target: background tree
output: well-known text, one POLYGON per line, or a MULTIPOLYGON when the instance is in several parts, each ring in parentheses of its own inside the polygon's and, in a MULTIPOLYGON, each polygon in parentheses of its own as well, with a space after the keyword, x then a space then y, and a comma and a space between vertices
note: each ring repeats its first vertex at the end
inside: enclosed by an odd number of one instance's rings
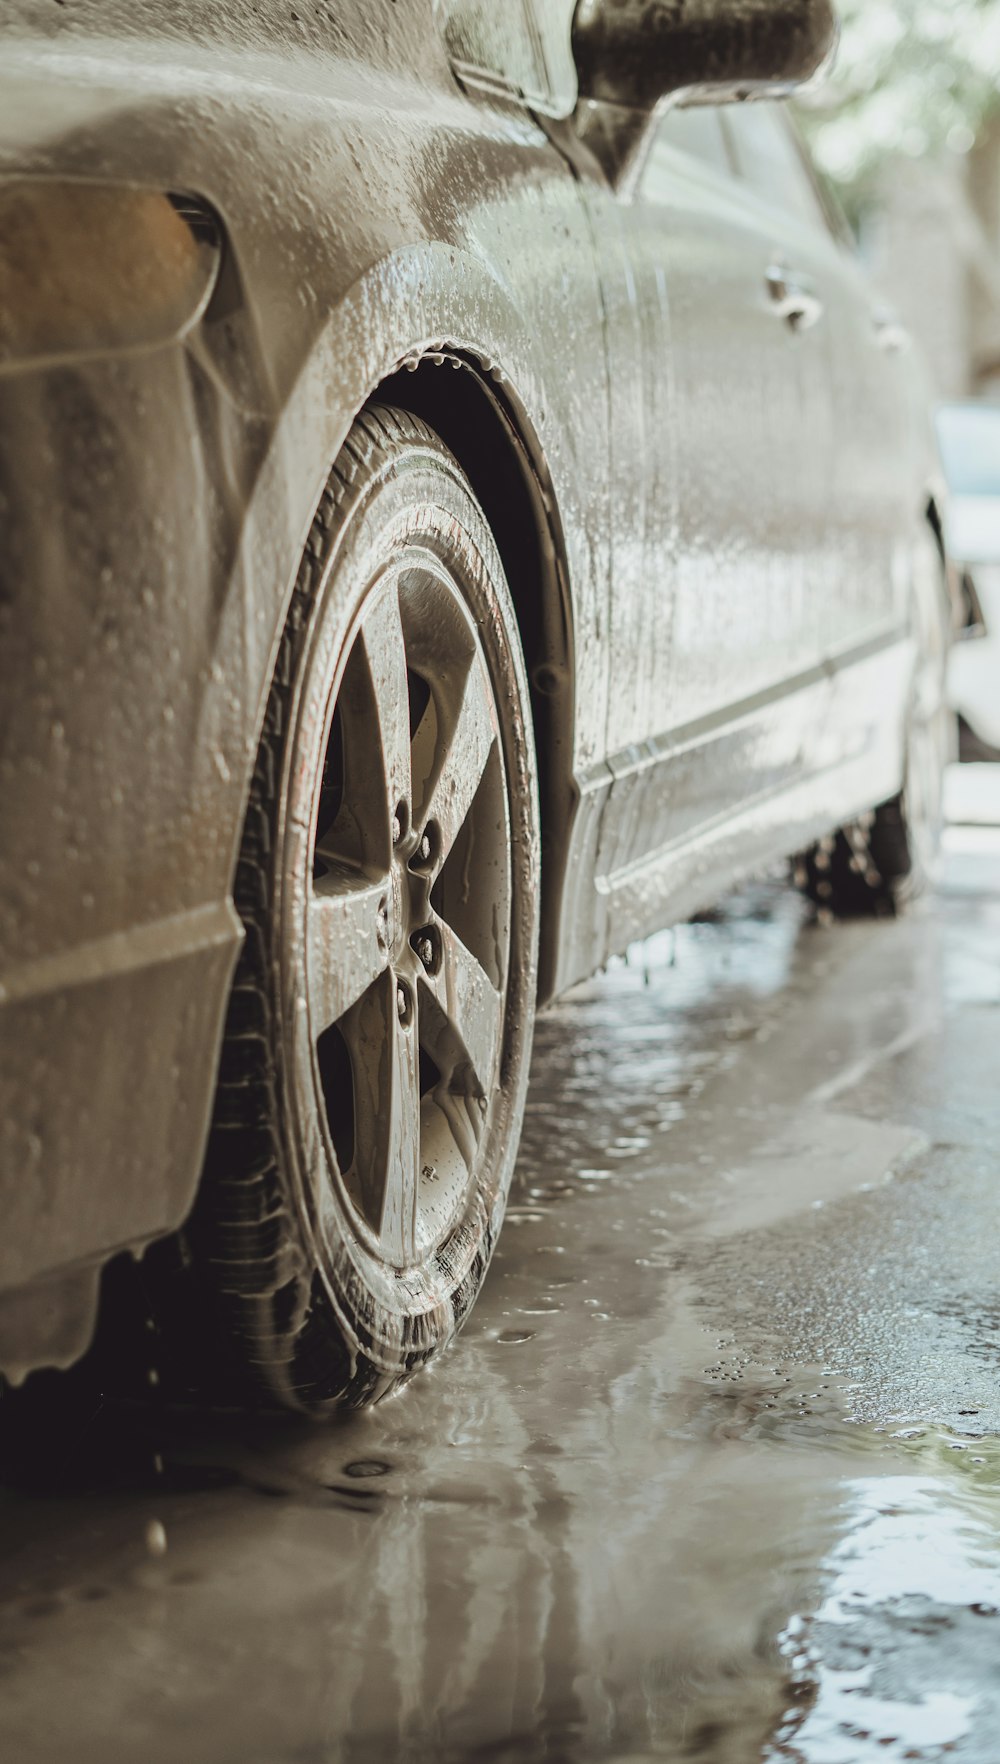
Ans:
POLYGON ((1000 0, 839 0, 843 36, 832 76, 808 96, 802 109, 820 167, 840 186, 850 211, 864 207, 880 170, 894 157, 922 158, 968 153, 998 110, 1000 87, 1000 0))

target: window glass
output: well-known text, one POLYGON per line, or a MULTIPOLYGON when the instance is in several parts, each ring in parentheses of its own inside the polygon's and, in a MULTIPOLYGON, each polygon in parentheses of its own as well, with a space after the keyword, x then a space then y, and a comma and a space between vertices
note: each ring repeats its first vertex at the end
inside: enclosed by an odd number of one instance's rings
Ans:
POLYGON ((762 197, 774 206, 812 225, 826 225, 819 200, 781 105, 767 102, 750 102, 728 106, 726 123, 734 148, 740 174, 762 197))
POLYGON ((644 169, 641 183, 642 195, 652 201, 667 200, 678 170, 678 153, 682 154, 725 176, 732 176, 730 156, 716 108, 707 105, 668 109, 660 121, 644 169))

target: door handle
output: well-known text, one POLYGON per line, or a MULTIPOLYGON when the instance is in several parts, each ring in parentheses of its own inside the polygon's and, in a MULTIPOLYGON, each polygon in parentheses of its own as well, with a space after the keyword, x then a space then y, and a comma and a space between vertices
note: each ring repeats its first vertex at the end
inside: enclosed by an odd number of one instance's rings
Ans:
POLYGON ((767 269, 765 280, 773 314, 795 331, 810 329, 819 322, 824 310, 823 302, 805 280, 783 266, 774 264, 767 269))
POLYGON ((872 321, 878 346, 888 354, 903 353, 911 347, 912 339, 906 327, 902 325, 891 308, 877 305, 872 308, 872 321))

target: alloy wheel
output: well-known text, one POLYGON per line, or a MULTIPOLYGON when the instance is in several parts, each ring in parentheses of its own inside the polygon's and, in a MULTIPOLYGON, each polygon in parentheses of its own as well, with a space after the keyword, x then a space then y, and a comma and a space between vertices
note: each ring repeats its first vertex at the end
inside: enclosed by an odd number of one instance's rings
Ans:
POLYGON ((491 683, 473 619, 447 574, 428 558, 387 572, 366 596, 332 705, 312 811, 311 872, 305 879, 303 940, 315 1088, 328 1145, 331 1187, 323 1202, 347 1208, 354 1229, 383 1261, 401 1269, 426 1258, 460 1215, 472 1183, 498 1070, 510 945, 510 834, 504 765, 491 683))

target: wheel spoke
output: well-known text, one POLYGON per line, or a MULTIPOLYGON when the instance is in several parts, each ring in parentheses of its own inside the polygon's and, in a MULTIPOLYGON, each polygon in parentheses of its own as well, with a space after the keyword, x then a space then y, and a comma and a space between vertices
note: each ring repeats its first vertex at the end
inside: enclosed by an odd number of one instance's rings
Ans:
POLYGON ((437 704, 430 705, 415 734, 413 743, 414 823, 419 826, 432 819, 440 830, 440 857, 446 857, 468 814, 497 735, 494 705, 483 662, 475 655, 468 670, 458 708, 450 715, 437 704))
POLYGON ((379 1236, 386 1256, 399 1267, 412 1263, 416 1252, 416 1210, 420 1164, 420 1112, 418 1034, 414 1015, 407 1026, 400 1020, 397 1004, 397 980, 390 970, 365 996, 351 1016, 346 1032, 354 1074, 355 1150, 353 1176, 360 1194, 363 1212, 379 1236))
POLYGON ((361 634, 372 682, 386 796, 386 815, 389 822, 399 803, 409 804, 411 791, 410 720, 405 648, 399 606, 398 585, 391 579, 379 594, 364 619, 361 634))
POLYGON ((406 1030, 396 1016, 392 1039, 392 1092, 387 1133, 387 1170, 381 1228, 381 1238, 387 1257, 397 1265, 405 1266, 415 1259, 417 1202, 420 1171, 420 1112, 418 1035, 416 1021, 406 1030))
POLYGON ((424 1011, 421 1024, 422 1038, 450 1089, 464 1087, 488 1099, 494 1086, 503 1007, 502 997, 479 962, 451 927, 438 918, 434 925, 441 944, 438 972, 421 978, 435 1000, 439 1010, 424 1011))
POLYGON ((315 882, 309 901, 307 954, 312 1031, 315 1038, 345 1013, 386 969, 385 920, 380 917, 388 885, 387 878, 374 882, 362 876, 331 872, 315 882))

